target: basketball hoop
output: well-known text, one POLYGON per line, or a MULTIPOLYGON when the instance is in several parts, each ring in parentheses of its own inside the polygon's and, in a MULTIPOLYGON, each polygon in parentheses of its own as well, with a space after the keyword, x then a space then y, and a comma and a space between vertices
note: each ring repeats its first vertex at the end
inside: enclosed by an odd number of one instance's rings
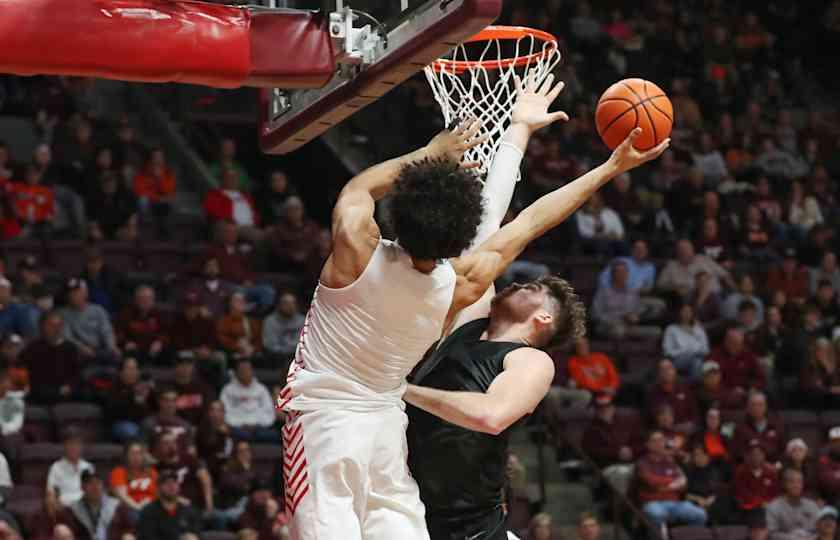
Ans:
POLYGON ((487 142, 468 151, 464 160, 481 162, 478 172, 486 174, 500 143, 501 137, 507 128, 516 96, 514 76, 521 67, 521 74, 535 69, 539 83, 557 66, 561 58, 556 38, 548 32, 525 27, 489 26, 454 49, 449 58, 440 58, 425 68, 425 74, 443 114, 445 125, 449 126, 453 121, 473 117, 482 121, 481 134, 489 136, 487 142))

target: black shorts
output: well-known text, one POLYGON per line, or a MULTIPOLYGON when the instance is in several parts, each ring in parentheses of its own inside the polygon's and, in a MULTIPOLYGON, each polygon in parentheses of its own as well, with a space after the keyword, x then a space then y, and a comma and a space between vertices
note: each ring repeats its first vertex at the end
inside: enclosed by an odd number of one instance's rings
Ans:
POLYGON ((435 515, 427 515, 426 520, 431 540, 507 540, 506 514, 500 506, 489 511, 483 511, 478 513, 444 517, 435 515))

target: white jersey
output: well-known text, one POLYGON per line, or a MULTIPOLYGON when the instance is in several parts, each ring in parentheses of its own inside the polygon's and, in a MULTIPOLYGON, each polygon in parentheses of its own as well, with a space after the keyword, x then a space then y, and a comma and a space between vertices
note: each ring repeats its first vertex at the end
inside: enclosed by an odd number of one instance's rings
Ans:
POLYGON ((451 264, 443 262, 427 275, 413 268, 411 257, 397 243, 382 239, 379 243, 363 273, 354 283, 338 290, 318 284, 301 336, 295 360, 289 374, 288 385, 281 396, 281 406, 293 410, 305 411, 330 406, 353 409, 366 409, 397 405, 404 407, 401 398, 405 390, 406 377, 434 342, 439 339, 454 296, 456 276, 451 264))

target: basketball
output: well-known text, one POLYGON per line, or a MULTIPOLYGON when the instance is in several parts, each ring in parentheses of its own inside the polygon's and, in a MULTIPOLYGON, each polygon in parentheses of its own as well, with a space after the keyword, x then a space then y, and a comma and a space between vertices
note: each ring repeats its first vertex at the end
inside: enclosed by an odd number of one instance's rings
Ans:
POLYGON ((643 129, 635 143, 635 147, 642 151, 649 150, 668 138, 672 130, 673 120, 673 108, 670 99, 655 83, 638 78, 628 78, 615 83, 604 92, 599 100, 595 113, 597 130, 604 143, 611 149, 615 149, 629 134, 637 126, 643 129))

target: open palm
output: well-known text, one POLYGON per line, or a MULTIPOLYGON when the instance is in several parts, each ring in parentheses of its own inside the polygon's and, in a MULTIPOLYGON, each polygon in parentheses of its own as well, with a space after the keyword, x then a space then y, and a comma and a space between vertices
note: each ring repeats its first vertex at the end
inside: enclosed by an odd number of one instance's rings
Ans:
POLYGON ((517 91, 517 98, 512 113, 511 123, 526 125, 532 133, 559 120, 567 121, 569 117, 566 113, 561 111, 551 113, 547 110, 557 98, 565 86, 562 80, 553 86, 554 75, 550 74, 540 83, 537 79, 537 71, 532 69, 526 76, 524 81, 517 76, 515 80, 517 91))

